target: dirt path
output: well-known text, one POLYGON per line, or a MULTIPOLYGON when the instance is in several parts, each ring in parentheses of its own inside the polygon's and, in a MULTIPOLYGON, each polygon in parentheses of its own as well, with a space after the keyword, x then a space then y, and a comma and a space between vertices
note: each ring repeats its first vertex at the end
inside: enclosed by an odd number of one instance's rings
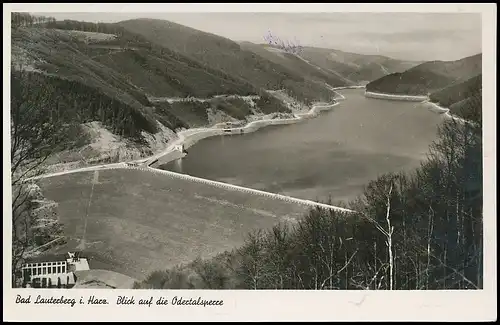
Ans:
POLYGON ((90 192, 89 200, 86 212, 84 216, 83 224, 83 230, 81 239, 79 239, 80 242, 76 249, 82 250, 86 250, 85 249, 87 245, 86 240, 86 234, 88 219, 89 212, 91 207, 93 194, 94 190, 94 186, 99 183, 98 178, 99 180, 99 172, 97 169, 94 173, 92 181, 91 194, 90 192))

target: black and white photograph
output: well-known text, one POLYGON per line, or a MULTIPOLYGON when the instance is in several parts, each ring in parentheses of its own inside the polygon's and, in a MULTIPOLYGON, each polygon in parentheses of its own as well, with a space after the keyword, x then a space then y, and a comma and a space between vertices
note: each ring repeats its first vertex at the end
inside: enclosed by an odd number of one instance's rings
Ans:
POLYGON ((10 11, 10 61, 3 71, 11 94, 4 94, 4 125, 11 138, 4 140, 4 188, 10 187, 10 197, 4 196, 4 224, 11 224, 11 231, 4 230, 4 245, 9 245, 8 285, 18 293, 31 292, 31 300, 49 291, 57 297, 85 288, 97 294, 116 288, 172 294, 173 290, 355 291, 483 291, 488 285, 484 279, 485 244, 497 245, 484 239, 483 206, 497 204, 484 201, 484 124, 492 119, 496 104, 485 106, 482 13, 476 12, 252 12, 252 5, 240 12, 163 12, 150 5, 151 11, 30 11, 10 11))

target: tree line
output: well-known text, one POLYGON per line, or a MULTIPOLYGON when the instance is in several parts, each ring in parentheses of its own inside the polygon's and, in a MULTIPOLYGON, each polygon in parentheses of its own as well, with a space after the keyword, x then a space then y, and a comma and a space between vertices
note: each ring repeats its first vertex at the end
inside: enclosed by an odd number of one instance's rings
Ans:
POLYGON ((61 119, 54 119, 46 108, 53 104, 46 101, 47 97, 43 97, 44 85, 40 85, 39 89, 31 89, 27 78, 21 77, 24 72, 12 72, 11 79, 11 104, 10 119, 11 149, 10 147, 12 198, 11 204, 12 238, 12 286, 16 285, 24 257, 30 252, 50 242, 63 233, 62 229, 57 222, 47 225, 40 224, 40 217, 46 219, 35 200, 41 198, 37 187, 25 182, 24 179, 38 175, 43 172, 43 164, 52 153, 66 146, 71 146, 72 140, 67 138, 64 131, 66 126, 61 119))
MULTIPOLYGON (((94 121, 99 121, 110 128, 113 133, 126 137, 139 139, 141 130, 153 133, 157 131, 156 123, 153 118, 140 111, 136 108, 126 104, 119 100, 108 96, 97 89, 86 85, 80 82, 43 74, 17 70, 12 72, 11 78, 13 103, 22 107, 36 107, 36 114, 40 116, 38 127, 45 123, 49 126, 60 125, 59 131, 64 130, 73 125, 94 121)), ((56 138, 61 132, 49 134, 53 145, 50 150, 63 145, 68 145, 68 141, 56 138)))
POLYGON ((21 12, 13 12, 11 15, 11 27, 15 28, 22 27, 31 27, 35 25, 51 23, 55 23, 56 19, 52 17, 30 15, 29 13, 21 12))

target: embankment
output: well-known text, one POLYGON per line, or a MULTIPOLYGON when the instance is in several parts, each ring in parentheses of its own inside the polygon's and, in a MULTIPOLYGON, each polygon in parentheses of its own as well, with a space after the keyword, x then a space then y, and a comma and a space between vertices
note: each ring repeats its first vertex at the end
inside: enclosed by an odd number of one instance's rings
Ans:
POLYGON ((449 109, 439 106, 439 104, 431 102, 428 96, 422 96, 400 95, 390 94, 365 91, 365 97, 378 99, 391 100, 409 101, 416 102, 421 102, 425 107, 433 112, 440 114, 444 114, 448 118, 450 118, 462 123, 469 123, 468 121, 456 116, 451 114, 449 109))
POLYGON ((377 99, 392 100, 408 101, 421 102, 429 99, 427 96, 422 96, 402 95, 390 94, 365 91, 365 97, 377 99))
POLYGON ((143 171, 147 171, 167 176, 173 178, 179 178, 194 182, 201 183, 225 189, 230 190, 234 190, 255 195, 263 196, 288 202, 313 207, 320 207, 325 209, 342 211, 343 212, 352 212, 354 211, 344 208, 330 205, 309 200, 301 199, 255 189, 244 187, 222 182, 210 180, 189 175, 147 167, 127 167, 131 169, 143 171))
POLYGON ((448 118, 453 119, 458 122, 465 123, 470 123, 470 122, 464 119, 457 116, 451 114, 449 109, 439 106, 439 104, 427 100, 422 103, 423 104, 430 110, 437 113, 442 114, 448 118))
POLYGON ((246 193, 254 195, 262 196, 287 202, 312 207, 318 207, 331 210, 336 210, 346 212, 354 212, 351 210, 340 207, 304 199, 297 198, 270 192, 250 188, 231 184, 207 179, 160 169, 143 166, 132 166, 124 163, 105 166, 97 166, 89 167, 84 170, 78 170, 68 171, 31 178, 30 180, 59 176, 79 172, 105 170, 135 170, 154 173, 159 175, 163 175, 175 179, 180 179, 212 186, 219 188, 246 193))
POLYGON ((334 91, 336 90, 353 89, 362 89, 367 87, 361 85, 359 86, 347 86, 331 88, 330 89, 334 91))

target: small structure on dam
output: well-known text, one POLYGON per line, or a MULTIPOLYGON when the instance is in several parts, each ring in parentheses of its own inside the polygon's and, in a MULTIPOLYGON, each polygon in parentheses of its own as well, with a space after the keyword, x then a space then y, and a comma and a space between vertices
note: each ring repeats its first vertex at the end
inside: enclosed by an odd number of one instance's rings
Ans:
POLYGON ((163 164, 169 161, 177 159, 182 158, 188 154, 184 144, 180 144, 178 145, 174 145, 171 151, 159 157, 149 161, 145 163, 148 167, 152 167, 154 168, 163 164))
POLYGON ((187 151, 185 148, 184 144, 180 144, 180 145, 175 146, 174 150, 180 151, 182 153, 187 155, 188 152, 187 151))

